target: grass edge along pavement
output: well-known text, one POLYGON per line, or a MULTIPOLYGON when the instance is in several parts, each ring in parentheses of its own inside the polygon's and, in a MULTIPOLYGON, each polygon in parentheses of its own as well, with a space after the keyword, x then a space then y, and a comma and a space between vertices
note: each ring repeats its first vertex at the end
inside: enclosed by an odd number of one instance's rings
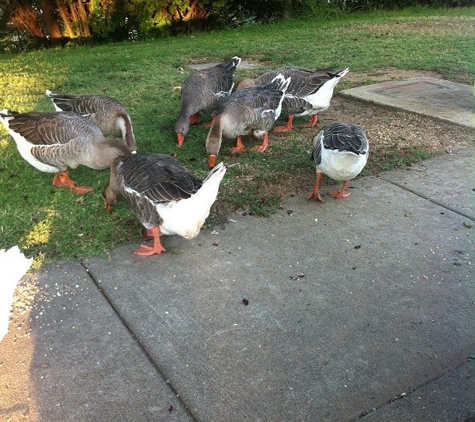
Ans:
MULTIPOLYGON (((218 61, 235 54, 260 65, 255 70, 265 70, 287 64, 313 68, 332 64, 350 66, 350 73, 337 87, 336 91, 373 82, 388 68, 436 72, 443 77, 467 83, 475 65, 467 62, 469 43, 467 27, 475 26, 475 7, 461 10, 424 10, 412 15, 405 11, 351 16, 329 21, 296 21, 228 30, 167 39, 42 51, 0 57, 0 90, 3 95, 3 106, 19 111, 51 111, 51 104, 44 94, 45 88, 67 93, 102 93, 116 98, 126 106, 132 117, 140 151, 172 154, 201 177, 206 173, 205 140, 207 129, 192 126, 185 147, 177 148, 173 129, 179 109, 179 86, 190 70, 188 64, 218 61), (352 74, 367 76, 353 83, 352 74)), ((0 129, 0 221, 0 249, 18 244, 26 256, 35 256, 35 265, 60 259, 75 259, 85 256, 101 255, 117 244, 139 241, 142 237, 142 228, 125 202, 120 202, 112 216, 105 215, 100 194, 108 179, 108 171, 98 172, 83 167, 72 171, 74 180, 96 187, 93 193, 80 197, 51 186, 52 175, 39 172, 21 159, 9 134, 0 129)), ((282 198, 298 189, 301 182, 313 184, 314 174, 309 154, 309 141, 337 105, 335 97, 329 110, 322 114, 317 129, 303 130, 303 119, 296 119, 296 129, 286 135, 272 134, 269 150, 263 155, 248 150, 238 158, 227 153, 233 142, 225 141, 221 158, 229 168, 212 214, 214 221, 223 221, 230 210, 243 209, 259 215, 268 215, 276 210, 282 198)), ((370 172, 378 154, 384 155, 384 162, 374 170, 384 170, 413 163, 449 149, 444 144, 440 150, 426 149, 421 144, 407 145, 412 139, 404 140, 392 135, 379 147, 380 136, 376 134, 371 139, 370 172)), ((380 124, 382 128, 402 123, 397 115, 380 124)), ((236 78, 250 75, 251 71, 238 70, 236 78)), ((254 141, 250 138, 244 141, 250 148, 254 141)))

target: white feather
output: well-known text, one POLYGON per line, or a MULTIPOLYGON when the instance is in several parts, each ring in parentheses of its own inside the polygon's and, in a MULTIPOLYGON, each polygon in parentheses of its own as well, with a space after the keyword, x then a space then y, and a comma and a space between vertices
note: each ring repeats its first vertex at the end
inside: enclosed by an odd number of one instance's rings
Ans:
POLYGON ((8 331, 9 316, 13 300, 14 292, 16 288, 17 284, 30 268, 33 258, 27 259, 20 251, 17 245, 6 251, 4 249, 0 250, 0 339, 1 341, 8 331))
POLYGON ((157 205, 157 209, 163 220, 163 224, 161 224, 160 229, 161 233, 168 235, 177 234, 187 239, 192 239, 198 235, 202 226, 209 215, 211 206, 215 202, 221 181, 225 174, 226 170, 222 162, 214 168, 213 173, 204 182, 201 188, 194 194, 190 198, 157 205))

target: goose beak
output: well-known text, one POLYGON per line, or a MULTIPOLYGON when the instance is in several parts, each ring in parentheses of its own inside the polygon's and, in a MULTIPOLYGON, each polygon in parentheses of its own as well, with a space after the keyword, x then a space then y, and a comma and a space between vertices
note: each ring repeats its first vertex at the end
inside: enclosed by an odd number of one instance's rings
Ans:
POLYGON ((177 134, 178 144, 178 146, 182 146, 182 145, 184 141, 184 135, 182 134, 177 134))
POLYGON ((209 168, 211 168, 215 167, 215 164, 217 156, 215 155, 209 155, 208 158, 208 164, 209 168))
POLYGON ((105 198, 103 196, 104 207, 106 212, 110 214, 112 214, 112 205, 111 205, 107 203, 105 198))

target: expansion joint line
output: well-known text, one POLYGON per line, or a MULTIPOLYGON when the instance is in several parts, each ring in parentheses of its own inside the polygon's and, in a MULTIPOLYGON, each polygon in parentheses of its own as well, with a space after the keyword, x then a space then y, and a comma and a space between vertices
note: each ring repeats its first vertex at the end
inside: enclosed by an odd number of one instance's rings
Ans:
POLYGON ((381 177, 383 180, 394 185, 412 193, 435 204, 440 206, 455 213, 465 217, 475 222, 475 218, 457 209, 451 207, 446 204, 443 203, 436 200, 423 195, 420 193, 414 190, 392 180, 387 179, 383 177, 381 177))
POLYGON ((138 345, 148 360, 153 366, 160 377, 172 392, 188 414, 193 420, 193 421, 200 422, 200 419, 195 415, 171 382, 157 363, 150 354, 142 341, 134 332, 131 327, 122 316, 119 311, 100 284, 90 269, 82 261, 81 264, 84 267, 90 278, 100 293, 105 299, 131 336, 138 345))

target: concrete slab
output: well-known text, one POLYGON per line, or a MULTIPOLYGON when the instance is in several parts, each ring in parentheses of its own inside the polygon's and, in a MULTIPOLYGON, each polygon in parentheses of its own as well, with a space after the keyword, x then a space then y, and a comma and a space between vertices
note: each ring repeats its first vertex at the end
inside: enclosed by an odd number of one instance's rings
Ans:
POLYGON ((475 417, 473 398, 473 363, 468 361, 475 353, 475 293, 473 263, 473 174, 470 169, 475 150, 471 148, 404 170, 385 173, 382 178, 360 178, 350 183, 352 196, 339 202, 327 196, 325 204, 306 201, 305 196, 290 198, 270 219, 238 214, 224 227, 204 231, 192 242, 175 236, 163 238, 167 253, 148 258, 132 255, 137 245, 128 245, 112 250, 107 258, 84 259, 83 265, 62 263, 45 267, 35 275, 39 290, 33 308, 23 323, 14 318, 7 337, 0 344, 0 418, 39 421, 106 420, 135 421, 312 421, 412 421, 465 422, 475 417))
POLYGON ((475 221, 475 148, 469 148, 450 154, 447 154, 431 160, 424 161, 406 169, 382 174, 382 178, 401 187, 417 194, 469 218, 475 221), (446 172, 440 170, 446 168, 453 169, 461 178, 449 178, 446 172))
POLYGON ((400 81, 393 81, 358 87, 338 92, 341 95, 376 104, 393 107, 436 118, 460 125, 475 128, 475 104, 474 87, 435 78, 425 77, 418 77, 400 81))
POLYGON ((473 421, 475 417, 475 400, 473 400, 475 391, 475 361, 471 361, 436 380, 420 388, 415 392, 398 397, 389 405, 377 410, 362 418, 361 422, 398 422, 443 421, 452 422, 456 421, 469 422, 473 421))
MULTIPOLYGON (((277 214, 267 219, 237 214, 225 228, 218 228, 218 235, 206 230, 193 242, 174 237, 164 238, 167 254, 145 259, 132 255, 136 245, 128 245, 111 252, 107 260, 97 258, 85 260, 84 264, 155 363, 199 421, 348 421, 383 407, 404 392, 416 390, 466 363, 475 349, 474 315, 473 232, 470 219, 386 180, 369 177, 351 182, 353 195, 343 201, 328 198, 324 204, 306 201, 303 197, 291 198, 277 214)), ((465 180, 457 167, 447 165, 437 170, 449 180, 465 180)), ((453 187, 448 183, 438 188, 447 192, 453 187)), ((469 394, 457 389, 456 395, 469 394)))
POLYGON ((34 307, 21 323, 10 323, 10 331, 0 344, 0 419, 18 421, 23 420, 57 422, 80 421, 192 421, 192 418, 120 319, 92 281, 84 267, 79 264, 61 264, 47 267, 36 274, 37 294, 34 307))

